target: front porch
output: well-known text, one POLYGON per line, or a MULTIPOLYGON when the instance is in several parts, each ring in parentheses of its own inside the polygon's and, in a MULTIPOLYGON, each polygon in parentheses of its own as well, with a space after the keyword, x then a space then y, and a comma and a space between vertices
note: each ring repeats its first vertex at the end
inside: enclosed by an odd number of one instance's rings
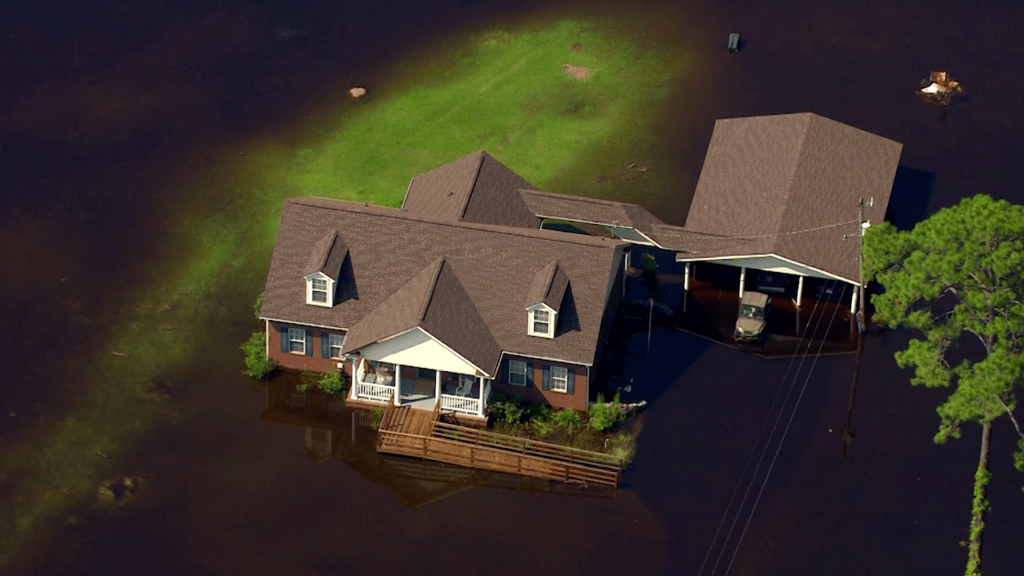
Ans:
POLYGON ((482 418, 486 416, 492 381, 485 377, 452 372, 414 367, 384 362, 363 360, 354 362, 354 376, 350 396, 351 401, 364 401, 384 405, 393 401, 394 405, 432 411, 437 407, 441 412, 461 414, 482 418))

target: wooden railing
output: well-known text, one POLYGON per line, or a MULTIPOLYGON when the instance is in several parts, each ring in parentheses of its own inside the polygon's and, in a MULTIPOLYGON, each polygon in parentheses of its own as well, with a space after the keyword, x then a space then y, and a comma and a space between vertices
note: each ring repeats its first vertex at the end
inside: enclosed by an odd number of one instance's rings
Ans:
POLYGON ((568 459, 553 452, 547 456, 540 455, 542 451, 524 444, 520 444, 520 452, 488 443, 487 434, 475 438, 477 442, 468 442, 466 438, 452 439, 437 435, 430 437, 380 430, 378 438, 378 451, 395 453, 475 468, 535 477, 562 482, 590 485, 616 486, 621 468, 615 465, 580 458, 570 454, 568 459))
POLYGON ((357 399, 366 399, 384 402, 387 402, 395 391, 395 387, 393 386, 370 383, 356 382, 355 394, 357 399))
POLYGON ((571 463, 581 463, 594 464, 610 470, 620 471, 623 467, 622 460, 611 455, 564 446, 531 439, 493 433, 478 429, 454 425, 436 421, 434 425, 434 436, 454 439, 479 445, 492 447, 538 457, 560 459, 564 459, 571 463))
POLYGON ((440 410, 449 411, 463 412, 475 415, 479 414, 481 399, 473 397, 463 397, 455 395, 442 394, 440 398, 440 410))

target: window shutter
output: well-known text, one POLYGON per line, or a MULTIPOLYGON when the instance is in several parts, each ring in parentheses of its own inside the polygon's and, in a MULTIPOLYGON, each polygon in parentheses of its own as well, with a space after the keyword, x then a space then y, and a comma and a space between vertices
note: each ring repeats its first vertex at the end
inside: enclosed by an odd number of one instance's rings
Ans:
POLYGON ((280 347, 280 351, 283 353, 288 353, 290 349, 288 329, 287 327, 283 325, 279 327, 280 347))
POLYGON ((330 358, 330 345, 329 340, 330 338, 328 332, 320 332, 320 346, 321 356, 324 360, 330 358))
POLYGON ((542 365, 542 389, 546 391, 551 390, 551 370, 549 365, 542 365))
POLYGON ((534 386, 534 380, 533 365, 527 361, 526 366, 526 382, 527 386, 532 387, 534 386))
POLYGON ((305 330, 305 356, 312 356, 312 348, 313 334, 312 330, 305 330))
POLYGON ((574 369, 570 367, 567 370, 567 394, 574 395, 574 369))
POLYGON ((502 361, 503 363, 502 371, 505 376, 504 384, 511 384, 511 377, 510 360, 506 359, 502 361))

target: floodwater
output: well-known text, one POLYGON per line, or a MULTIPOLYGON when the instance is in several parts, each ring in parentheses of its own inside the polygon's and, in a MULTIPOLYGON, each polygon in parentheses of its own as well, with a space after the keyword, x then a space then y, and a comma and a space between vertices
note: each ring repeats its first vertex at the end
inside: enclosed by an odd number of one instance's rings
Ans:
MULTIPOLYGON (((76 528, 56 528, 44 547, 27 551, 15 574, 100 574, 550 573, 555 574, 957 574, 963 569, 972 480, 981 433, 973 426, 945 447, 932 444, 942 391, 913 389, 891 358, 910 336, 886 332, 866 339, 847 461, 839 463, 840 437, 846 413, 853 357, 767 361, 677 332, 654 332, 648 362, 646 335, 630 340, 624 375, 611 386, 633 385, 627 398, 650 400, 640 447, 615 499, 606 500, 479 486, 415 508, 354 467, 335 461, 313 464, 304 452, 304 427, 264 421, 265 392, 246 390, 237 346, 251 329, 251 305, 225 293, 212 305, 240 309, 187 372, 175 375, 175 401, 188 408, 188 420, 147 434, 119 468, 151 479, 146 499, 76 528)), ((0 306, 5 392, 0 419, 0 442, 7 447, 63 410, 80 360, 99 353, 105 322, 114 320, 135 283, 157 268, 164 224, 182 205, 206 199, 169 196, 167 182, 187 175, 213 153, 242 151, 251 138, 298 138, 303 131, 284 123, 338 84, 370 76, 380 63, 435 40, 448 28, 525 17, 541 5, 464 2, 435 3, 209 3, 34 3, 11 9, 0 25, 0 218, 4 231, 0 306), (309 34, 282 38, 289 28, 309 34)), ((626 19, 652 13, 679 26, 673 38, 700 56, 662 135, 675 186, 639 200, 664 220, 682 224, 715 118, 810 110, 904 143, 901 179, 911 193, 896 197, 899 215, 927 213, 979 192, 1021 203, 1024 172, 1024 51, 1017 39, 1024 11, 1018 2, 971 3, 952 1, 790 2, 783 9, 752 1, 606 5, 626 19), (911 94, 930 69, 947 68, 968 94, 945 118, 911 94), (739 55, 725 51, 727 33, 737 31, 746 41, 739 55)), ((983 564, 989 574, 1017 574, 1023 559, 1022 477, 1010 466, 1013 430, 1003 421, 994 426, 983 564)))

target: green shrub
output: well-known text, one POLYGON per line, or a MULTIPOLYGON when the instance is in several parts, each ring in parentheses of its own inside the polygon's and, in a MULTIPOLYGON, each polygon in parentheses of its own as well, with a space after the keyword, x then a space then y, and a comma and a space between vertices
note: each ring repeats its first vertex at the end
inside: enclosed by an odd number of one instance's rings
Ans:
POLYGON ((566 408, 558 411, 554 415, 554 421, 557 426, 565 430, 570 435, 582 427, 583 421, 581 414, 577 410, 570 408, 566 408))
POLYGON ((511 424, 516 424, 520 422, 526 414, 526 410, 518 397, 507 397, 503 395, 499 395, 490 402, 490 412, 494 417, 496 422, 501 422, 511 424))
POLYGON ((276 368, 276 363, 267 357, 265 347, 265 335, 261 332, 256 332, 240 347, 245 353, 246 374, 253 378, 263 379, 276 368))
POLYGON ((320 377, 318 384, 319 388, 326 393, 334 395, 335 394, 343 393, 347 388, 347 383, 341 372, 337 370, 333 370, 320 377))
POLYGON ((381 408, 372 408, 370 411, 371 416, 370 425, 371 427, 375 428, 379 426, 383 418, 384 414, 384 410, 381 408))
POLYGON ((598 394, 596 403, 590 407, 589 411, 590 419, 589 424, 592 429, 599 432, 609 429, 624 418, 624 414, 619 406, 619 394, 616 393, 610 405, 606 405, 602 394, 598 394))
POLYGON ((657 264, 655 258, 652 254, 644 252, 641 258, 642 264, 642 270, 647 273, 652 274, 657 272, 657 264))
POLYGON ((264 296, 264 293, 261 293, 257 298, 254 305, 254 314, 257 321, 261 320, 260 319, 260 312, 264 296))
POLYGON ((530 421, 539 436, 547 436, 553 432, 557 427, 553 417, 554 415, 552 410, 548 405, 542 404, 535 404, 530 406, 530 421))
POLYGON ((304 393, 313 387, 319 387, 320 377, 318 374, 307 369, 304 369, 301 374, 300 382, 296 387, 296 392, 304 393))

